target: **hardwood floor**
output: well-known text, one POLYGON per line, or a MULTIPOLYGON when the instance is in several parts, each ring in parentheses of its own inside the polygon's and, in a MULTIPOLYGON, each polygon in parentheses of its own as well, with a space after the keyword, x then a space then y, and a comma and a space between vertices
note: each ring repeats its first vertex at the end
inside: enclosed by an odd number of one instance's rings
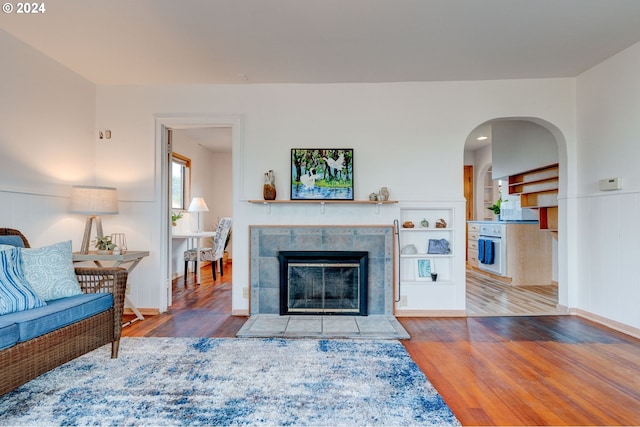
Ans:
MULTIPOLYGON (((510 317, 430 318, 399 318, 400 322, 411 335, 411 339, 402 341, 408 352, 432 383, 463 425, 640 425, 640 340, 631 337, 575 316, 543 316, 537 317, 516 316, 510 317)), ((209 269, 202 272, 203 282, 199 287, 192 284, 183 287, 181 279, 174 281, 174 304, 167 313, 150 317, 125 328, 123 336, 178 336, 233 337, 247 318, 231 316, 231 269, 227 268, 222 278, 212 283, 209 269)))
MULTIPOLYGON (((202 284, 194 285, 194 276, 190 273, 186 287, 181 276, 173 281, 173 304, 166 312, 156 316, 146 316, 145 320, 136 322, 123 329, 123 336, 189 337, 234 337, 248 317, 231 316, 232 264, 228 263, 224 270, 224 276, 217 275, 217 280, 213 283, 210 265, 204 267, 201 272, 202 284)), ((127 316, 124 321, 130 320, 133 316, 127 316)))
POLYGON ((511 286, 471 269, 467 269, 466 292, 466 308, 468 316, 543 315, 555 314, 557 315, 568 314, 564 311, 557 308, 558 296, 558 290, 557 285, 534 286, 511 286))

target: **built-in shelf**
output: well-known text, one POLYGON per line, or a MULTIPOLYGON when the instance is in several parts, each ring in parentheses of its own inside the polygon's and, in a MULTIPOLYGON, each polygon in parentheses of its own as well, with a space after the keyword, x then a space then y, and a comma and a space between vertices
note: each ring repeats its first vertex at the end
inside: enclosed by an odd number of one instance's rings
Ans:
POLYGON ((557 201, 559 185, 559 168, 557 164, 528 171, 515 175, 509 177, 509 194, 520 194, 521 206, 524 208, 538 209, 539 217, 539 228, 544 230, 557 231, 558 227, 558 201, 557 201))
POLYGON ((343 204, 349 204, 370 205, 374 205, 378 214, 381 205, 393 204, 397 204, 399 201, 391 200, 383 201, 361 200, 248 200, 249 203, 258 204, 264 204, 267 213, 270 213, 271 209, 271 205, 278 204, 319 204, 321 207, 321 212, 325 214, 325 206, 328 204, 334 205, 343 204))

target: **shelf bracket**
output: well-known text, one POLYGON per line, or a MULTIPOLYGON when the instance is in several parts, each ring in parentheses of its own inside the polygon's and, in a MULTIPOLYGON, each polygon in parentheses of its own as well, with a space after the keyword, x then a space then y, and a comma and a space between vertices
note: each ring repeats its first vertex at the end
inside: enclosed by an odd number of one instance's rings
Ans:
POLYGON ((380 210, 380 205, 381 207, 382 203, 376 203, 375 206, 375 214, 379 214, 380 210))
POLYGON ((265 208, 265 212, 266 214, 270 214, 271 212, 271 204, 267 202, 262 203, 264 204, 265 208))
POLYGON ((325 209, 326 203, 324 202, 322 202, 320 203, 321 207, 321 214, 325 214, 325 209))

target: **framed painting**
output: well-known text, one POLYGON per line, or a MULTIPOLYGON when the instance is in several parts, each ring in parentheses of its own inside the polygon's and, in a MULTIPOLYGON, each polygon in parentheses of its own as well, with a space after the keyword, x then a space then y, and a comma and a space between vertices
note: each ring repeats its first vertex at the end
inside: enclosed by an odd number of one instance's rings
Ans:
POLYGON ((415 277, 417 281, 423 281, 432 280, 431 274, 433 271, 433 267, 432 260, 428 258, 419 258, 415 260, 416 264, 416 277, 415 277))
POLYGON ((354 200, 353 176, 353 149, 320 149, 296 148, 291 150, 291 200, 354 200))

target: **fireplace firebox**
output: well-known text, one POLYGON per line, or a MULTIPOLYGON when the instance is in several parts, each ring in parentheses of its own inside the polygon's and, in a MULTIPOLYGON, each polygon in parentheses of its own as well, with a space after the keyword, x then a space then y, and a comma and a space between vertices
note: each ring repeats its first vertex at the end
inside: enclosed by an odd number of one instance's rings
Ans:
POLYGON ((279 251, 280 273, 280 315, 300 314, 343 315, 367 316, 368 260, 368 252, 358 251, 279 251))

